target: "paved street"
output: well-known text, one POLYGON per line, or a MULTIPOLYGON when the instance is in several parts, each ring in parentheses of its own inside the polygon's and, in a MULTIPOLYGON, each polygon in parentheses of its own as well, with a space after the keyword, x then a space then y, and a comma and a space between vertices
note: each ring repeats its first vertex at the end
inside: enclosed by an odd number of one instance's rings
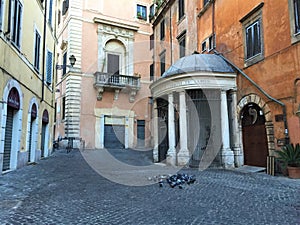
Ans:
POLYGON ((283 225, 300 224, 300 180, 293 180, 282 177, 274 177, 259 173, 243 173, 218 169, 209 169, 201 172, 195 169, 184 169, 179 172, 196 176, 196 183, 189 185, 183 185, 183 188, 170 188, 165 182, 162 188, 156 183, 155 175, 169 174, 176 171, 161 165, 151 167, 151 155, 147 152, 138 152, 122 150, 111 151, 114 159, 123 160, 125 167, 117 168, 118 163, 112 161, 102 151, 86 150, 81 154, 77 149, 67 154, 64 150, 58 150, 52 156, 37 163, 0 176, 0 218, 1 224, 202 224, 274 224, 283 225), (134 166, 126 167, 129 163, 134 166), (108 168, 102 164, 109 164, 108 168))

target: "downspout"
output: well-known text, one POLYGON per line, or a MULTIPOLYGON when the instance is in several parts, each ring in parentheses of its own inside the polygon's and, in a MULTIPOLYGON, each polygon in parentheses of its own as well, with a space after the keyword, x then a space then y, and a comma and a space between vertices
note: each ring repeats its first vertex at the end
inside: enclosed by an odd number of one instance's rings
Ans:
POLYGON ((212 48, 215 49, 216 45, 215 29, 215 0, 213 0, 212 3, 213 4, 212 7, 212 33, 213 37, 212 35, 213 40, 211 41, 213 41, 212 45, 213 44, 212 48))
POLYGON ((286 111, 286 105, 282 102, 277 99, 274 98, 267 93, 256 83, 247 75, 239 68, 225 57, 220 53, 218 51, 214 50, 214 53, 219 56, 234 68, 253 85, 264 95, 270 100, 282 106, 283 115, 284 127, 285 140, 285 144, 288 144, 290 139, 289 136, 286 111))
POLYGON ((172 33, 172 4, 170 7, 170 30, 169 28, 170 34, 170 46, 171 50, 170 53, 171 55, 170 54, 171 60, 171 66, 173 63, 173 47, 172 40, 173 42, 172 33))
POLYGON ((42 91, 41 102, 45 101, 44 100, 44 90, 45 86, 44 88, 45 74, 45 58, 46 42, 46 33, 47 17, 47 0, 45 0, 45 6, 44 15, 44 19, 43 36, 43 45, 42 52, 43 50, 42 70, 42 91))

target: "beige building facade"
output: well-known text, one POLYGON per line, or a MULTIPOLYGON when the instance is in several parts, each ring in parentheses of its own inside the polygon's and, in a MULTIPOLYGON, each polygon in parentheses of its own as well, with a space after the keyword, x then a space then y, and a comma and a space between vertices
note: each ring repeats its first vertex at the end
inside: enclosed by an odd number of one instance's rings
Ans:
POLYGON ((5 172, 13 170, 31 163, 37 162, 42 157, 46 157, 50 155, 52 151, 54 99, 53 82, 55 46, 54 25, 54 6, 52 0, 45 1, 35 0, 0 0, 0 94, 1 98, 0 105, 0 171, 5 172))
POLYGON ((149 88, 150 81, 149 68, 152 61, 150 50, 150 37, 152 30, 149 21, 149 12, 151 1, 146 0, 134 1, 117 0, 109 1, 96 1, 62 0, 57 2, 57 23, 58 53, 57 58, 60 65, 57 70, 56 103, 55 139, 62 138, 62 145, 66 144, 68 138, 74 138, 76 146, 84 143, 85 148, 94 148, 98 149, 109 148, 126 148, 151 147, 150 127, 151 121, 150 93, 149 88), (74 67, 70 67, 68 58, 73 55, 77 58, 74 67))

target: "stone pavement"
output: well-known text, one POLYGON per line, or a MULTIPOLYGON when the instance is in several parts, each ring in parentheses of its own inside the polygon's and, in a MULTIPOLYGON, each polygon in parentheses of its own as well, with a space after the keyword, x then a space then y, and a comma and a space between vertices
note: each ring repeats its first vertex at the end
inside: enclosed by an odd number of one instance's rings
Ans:
POLYGON ((35 165, 27 166, 0 176, 0 224, 152 224, 230 224, 270 224, 287 225, 300 224, 300 180, 294 180, 282 177, 274 177, 261 173, 244 173, 213 168, 202 171, 185 168, 179 172, 195 175, 197 180, 195 184, 183 186, 183 189, 171 188, 166 184, 162 187, 153 181, 154 174, 161 173, 177 172, 174 169, 162 166, 153 166, 149 152, 136 152, 132 150, 118 150, 110 151, 111 155, 99 150, 85 150, 82 154, 78 150, 74 150, 67 154, 65 150, 58 150, 50 157, 40 161, 35 165), (110 156, 124 162, 123 164, 110 160, 110 156), (111 181, 120 179, 117 183, 111 181), (117 166, 121 166, 118 170, 117 166))

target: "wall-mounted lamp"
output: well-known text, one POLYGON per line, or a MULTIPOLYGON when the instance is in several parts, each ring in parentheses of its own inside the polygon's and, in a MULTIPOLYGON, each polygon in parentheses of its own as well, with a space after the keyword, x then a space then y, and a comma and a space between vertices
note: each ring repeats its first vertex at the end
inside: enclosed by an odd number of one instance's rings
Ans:
POLYGON ((76 57, 73 55, 72 55, 69 57, 70 65, 58 65, 57 63, 56 68, 58 70, 64 69, 66 67, 73 67, 74 66, 76 61, 76 57))

